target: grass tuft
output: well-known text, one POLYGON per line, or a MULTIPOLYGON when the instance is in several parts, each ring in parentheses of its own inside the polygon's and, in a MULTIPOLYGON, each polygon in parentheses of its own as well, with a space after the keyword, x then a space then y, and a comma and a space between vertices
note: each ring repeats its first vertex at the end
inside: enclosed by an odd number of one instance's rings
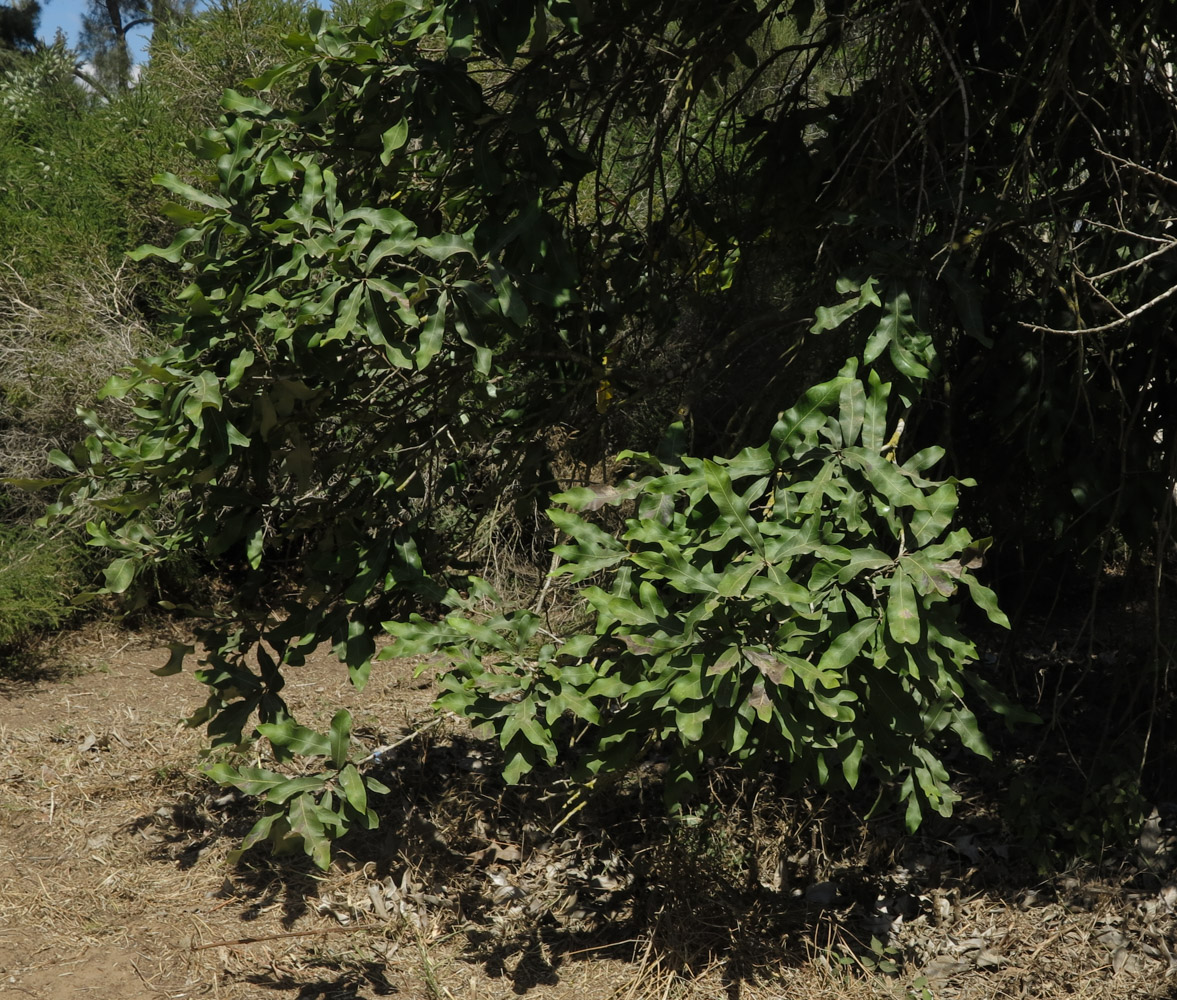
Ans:
POLYGON ((79 545, 62 538, 47 537, 41 532, 24 526, 0 525, 0 648, 18 646, 39 633, 62 624, 76 612, 70 599, 83 577, 85 552, 79 545))

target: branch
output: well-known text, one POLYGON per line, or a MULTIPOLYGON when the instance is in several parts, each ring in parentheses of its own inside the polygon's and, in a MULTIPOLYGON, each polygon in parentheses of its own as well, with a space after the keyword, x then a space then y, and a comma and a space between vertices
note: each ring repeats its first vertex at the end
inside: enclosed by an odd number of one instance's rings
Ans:
POLYGON ((78 66, 73 66, 73 74, 89 86, 97 93, 109 103, 113 103, 113 99, 109 92, 99 83, 97 79, 87 73, 78 66))
POLYGON ((1105 332, 1125 325, 1167 299, 1177 295, 1177 285, 1174 286, 1118 319, 1095 327, 1085 327, 1073 330, 1066 330, 1022 322, 1017 323, 1022 327, 1033 331, 1072 336, 1093 333, 1105 332))
POLYGON ((1126 167, 1137 171, 1149 177, 1163 182, 1171 186, 1177 187, 1177 181, 1165 175, 1147 168, 1140 164, 1120 157, 1105 150, 1097 150, 1101 155, 1126 167))
POLYGON ((1159 249, 1155 250, 1144 256, 1100 274, 1090 276, 1082 275, 1083 279, 1090 283, 1105 279, 1116 274, 1138 267, 1153 259, 1177 248, 1177 241, 1167 243, 1159 249))
POLYGON ((122 24, 121 12, 118 0, 106 0, 105 7, 109 17, 111 27, 117 37, 121 39, 125 37, 125 29, 122 24))

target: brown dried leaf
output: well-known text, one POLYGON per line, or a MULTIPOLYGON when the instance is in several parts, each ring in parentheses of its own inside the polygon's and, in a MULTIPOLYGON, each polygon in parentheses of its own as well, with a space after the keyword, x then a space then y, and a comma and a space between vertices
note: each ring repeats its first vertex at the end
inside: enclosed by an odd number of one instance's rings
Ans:
POLYGON ((757 680, 754 685, 752 690, 747 699, 747 704, 752 708, 757 710, 771 705, 771 700, 768 696, 763 681, 757 680))
POLYGON ((919 571, 916 575, 916 582, 921 592, 926 592, 930 586, 943 596, 952 596, 957 589, 952 580, 960 578, 961 570, 959 562, 940 562, 933 564, 934 573, 919 571))
POLYGON ((773 684, 780 685, 789 668, 788 664, 779 659, 775 656, 762 650, 746 648, 743 651, 744 658, 756 666, 763 676, 773 684))
POLYGON ((630 651, 638 655, 647 655, 655 650, 655 647, 636 637, 628 635, 620 636, 621 640, 630 651))
POLYGON ((591 483, 586 486, 595 494, 595 498, 584 505, 583 510, 588 511, 596 511, 608 504, 624 498, 624 494, 615 487, 605 483, 591 483))

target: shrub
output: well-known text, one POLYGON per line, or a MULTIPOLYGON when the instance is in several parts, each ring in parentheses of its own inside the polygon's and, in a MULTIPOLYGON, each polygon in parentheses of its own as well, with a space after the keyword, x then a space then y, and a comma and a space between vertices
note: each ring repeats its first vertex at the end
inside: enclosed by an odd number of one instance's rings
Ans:
POLYGON ((721 754, 755 767, 780 759, 798 782, 857 784, 863 762, 896 783, 913 829, 929 809, 948 816, 955 797, 933 744, 949 728, 975 753, 990 754, 964 696, 970 681, 993 704, 1004 707, 989 686, 966 671, 977 652, 958 627, 957 593, 963 586, 993 622, 1008 625, 992 594, 973 574, 990 540, 975 541, 965 529, 950 530, 962 481, 925 478, 944 451, 928 447, 900 463, 886 429, 889 386, 873 370, 863 379, 852 359, 835 379, 815 386, 777 422, 770 442, 728 458, 661 461, 649 454, 628 456, 657 472, 614 489, 578 488, 555 498, 571 509, 554 508, 548 516, 571 540, 555 550, 565 563, 558 571, 581 583, 607 574, 607 582, 582 591, 594 617, 592 630, 539 643, 542 620, 521 609, 476 622, 469 617, 488 592, 482 588, 437 625, 419 617, 390 626, 396 655, 441 651, 454 665, 442 678, 441 706, 494 729, 504 752, 508 780, 557 760, 561 746, 571 746, 582 780, 625 772, 652 749, 668 758, 666 797, 672 809, 681 807, 709 754, 721 754), (590 520, 593 509, 632 500, 637 506, 617 537, 590 520))

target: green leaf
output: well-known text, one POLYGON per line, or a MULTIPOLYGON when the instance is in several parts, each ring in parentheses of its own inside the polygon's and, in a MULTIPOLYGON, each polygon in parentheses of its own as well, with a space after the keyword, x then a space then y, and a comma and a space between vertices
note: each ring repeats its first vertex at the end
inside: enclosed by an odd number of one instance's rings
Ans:
POLYGON ((891 387, 890 383, 882 383, 877 373, 872 369, 868 375, 869 392, 864 403, 864 416, 861 434, 863 448, 874 453, 880 453, 886 441, 887 413, 888 398, 891 387))
POLYGON ((289 182, 295 176, 296 166, 293 160, 284 152, 277 149, 267 160, 261 174, 261 180, 263 184, 272 185, 289 182))
POLYGON ((302 839, 305 851, 322 871, 328 869, 330 861, 330 843, 324 828, 322 811, 312 794, 301 794, 291 801, 287 810, 287 820, 293 833, 302 839))
POLYGON ((182 181, 172 173, 162 173, 156 175, 152 178, 153 182, 186 199, 216 209, 226 209, 230 208, 230 202, 225 198, 203 192, 182 181))
POLYGON ((184 416, 195 425, 200 426, 202 413, 207 408, 221 409, 223 404, 219 381, 213 373, 207 370, 202 370, 190 382, 183 408, 184 416))
POLYGON ((438 261, 443 261, 456 254, 465 254, 478 257, 473 244, 464 236, 452 233, 442 233, 421 244, 418 249, 422 254, 438 261))
POLYGON ((858 621, 834 638, 818 663, 818 670, 822 672, 841 670, 858 657, 864 644, 876 632, 879 622, 872 618, 858 621))
POLYGON ((971 574, 962 574, 962 579, 968 587, 973 600, 986 614, 991 621, 1007 629, 1011 628, 1010 622, 1004 612, 999 608, 996 596, 994 592, 982 584, 971 574))
POLYGON ((965 673, 965 679, 978 693, 989 708, 996 713, 1006 718, 1007 725, 1012 726, 1017 723, 1040 725, 1043 721, 1041 717, 1015 704, 987 680, 970 671, 965 673))
POLYGON ((712 571, 704 570, 688 562, 680 550, 667 546, 663 552, 642 551, 632 554, 630 558, 634 563, 663 577, 669 585, 686 594, 701 593, 718 594, 720 575, 712 571))
POLYGON ((868 449, 846 449, 847 454, 852 454, 862 471, 884 500, 893 507, 906 507, 920 509, 927 509, 928 503, 923 492, 900 467, 868 449))
POLYGON ((864 743, 860 739, 854 741, 849 752, 842 760, 843 774, 847 783, 851 789, 856 788, 859 779, 860 767, 864 752, 864 743))
POLYGON ((837 568, 837 579, 839 584, 844 585, 848 584, 863 572, 881 569, 893 564, 894 559, 883 552, 869 546, 853 549, 845 563, 837 568))
POLYGON ((448 293, 442 292, 437 301, 435 311, 422 327, 420 335, 419 346, 414 359, 418 370, 424 370, 441 349, 445 328, 446 314, 448 302, 448 293))
MULTIPOLYGON (((721 597, 728 598, 737 597, 744 593, 753 579, 763 569, 763 565, 749 561, 729 567, 719 578, 718 592, 721 597)), ((771 583, 767 584, 771 591, 771 583)))
POLYGON ((262 768, 246 767, 234 768, 224 763, 217 763, 204 770, 213 781, 223 785, 232 785, 248 795, 264 797, 269 801, 280 804, 292 795, 311 789, 322 788, 323 776, 313 775, 294 778, 262 768))
POLYGON ((778 446, 778 456, 794 453, 799 455, 810 448, 814 442, 818 429, 823 426, 829 413, 840 398, 843 387, 854 378, 858 363, 852 358, 837 378, 810 388, 797 405, 784 413, 773 429, 772 437, 778 446))
POLYGON ((270 114, 274 111, 273 107, 260 99, 241 94, 233 89, 225 90, 221 99, 221 107, 228 111, 236 113, 242 113, 264 117, 270 114))
POLYGON ((534 769, 533 754, 526 751, 520 747, 516 746, 506 752, 503 769, 503 779, 508 784, 517 784, 523 776, 534 769))
POLYGON ((868 306, 881 306, 874 287, 875 279, 871 278, 860 286, 846 279, 841 279, 838 283, 838 291, 843 292, 857 292, 858 296, 833 307, 818 307, 815 313, 815 320, 810 329, 810 333, 815 334, 837 328, 850 318, 868 306))
POLYGON ((352 715, 345 709, 341 709, 336 713, 331 722, 329 732, 329 745, 331 762, 337 768, 342 768, 347 761, 349 753, 352 725, 352 715))
POLYGON ((241 854, 270 837, 274 827, 277 822, 285 819, 284 814, 278 810, 265 815, 255 823, 246 836, 240 848, 241 854))
POLYGON ((690 744, 699 742, 703 737, 704 732, 711 715, 710 706, 702 706, 690 711, 676 710, 674 714, 675 726, 683 740, 690 744))
POLYGON ((166 664, 151 671, 156 675, 162 677, 171 676, 181 672, 184 658, 195 652, 196 647, 190 644, 175 642, 167 644, 171 654, 166 664))
POLYGON ((776 470, 776 464, 773 458, 771 450, 767 444, 756 448, 747 447, 740 451, 736 456, 724 463, 728 473, 732 480, 753 476, 762 477, 771 475, 776 470))
POLYGON ((962 706, 955 710, 951 728, 959 737, 963 745, 974 753, 989 760, 993 759, 992 751, 981 732, 977 719, 972 712, 962 706))
POLYGON ((756 523, 749 514, 747 503, 734 492, 731 480, 724 468, 706 459, 703 463, 703 470, 709 494, 725 519, 736 528, 741 538, 759 555, 763 557, 765 550, 765 544, 756 523))
POLYGON ((255 356, 254 351, 245 349, 230 361, 229 373, 225 381, 225 389, 230 390, 236 389, 240 384, 246 372, 254 364, 255 356))
POLYGON ((128 257, 133 260, 140 261, 150 256, 158 257, 171 263, 177 263, 181 261, 186 247, 202 238, 202 232, 194 228, 187 228, 179 231, 169 246, 165 248, 148 245, 141 246, 129 252, 128 257))
POLYGON ((905 813, 905 825, 909 833, 915 834, 922 822, 923 814, 920 799, 917 793, 912 789, 907 792, 907 801, 905 813))
POLYGON ((403 118, 381 134, 382 150, 380 156, 380 162, 387 167, 392 161, 394 153, 405 145, 408 140, 410 129, 407 119, 403 118))
POLYGON ((905 468, 918 472, 923 472, 935 465, 942 459, 945 453, 945 449, 939 446, 929 446, 913 455, 903 463, 905 468))
POLYGON ((896 341, 892 341, 889 345, 889 355, 892 363, 899 372, 914 381, 922 381, 928 378, 931 373, 929 367, 921 363, 913 352, 896 341))
POLYGON ((367 789, 363 780, 354 764, 349 763, 341 769, 338 779, 340 786, 350 807, 361 815, 366 815, 368 808, 367 789))
POLYGON ((256 729, 274 745, 304 756, 319 756, 330 757, 331 747, 328 737, 302 726, 287 718, 280 722, 259 724, 256 729))
POLYGON ((897 568, 891 580, 887 610, 887 621, 890 634, 895 641, 907 645, 916 644, 921 640, 922 624, 919 607, 910 578, 903 568, 897 568))
POLYGON ((106 591, 113 594, 120 594, 125 592, 130 586, 134 578, 135 562, 129 558, 121 558, 113 561, 103 571, 106 591))
POLYGON ((77 467, 71 458, 59 449, 51 449, 46 456, 50 463, 72 474, 78 473, 77 467))
POLYGON ((843 443, 848 446, 856 444, 862 429, 866 410, 866 392, 861 381, 856 379, 846 381, 841 390, 839 397, 839 424, 842 434, 843 443))

